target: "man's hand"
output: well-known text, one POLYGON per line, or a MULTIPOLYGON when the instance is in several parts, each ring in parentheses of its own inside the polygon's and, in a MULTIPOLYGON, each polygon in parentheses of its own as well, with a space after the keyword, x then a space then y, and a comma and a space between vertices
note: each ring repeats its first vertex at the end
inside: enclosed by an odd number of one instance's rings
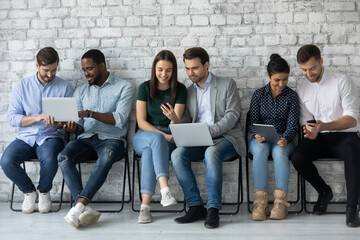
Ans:
POLYGON ((63 125, 67 122, 58 122, 54 121, 54 117, 49 115, 42 121, 45 123, 45 124, 49 126, 54 128, 58 128, 58 129, 63 127, 63 125))
POLYGON ((276 143, 281 147, 286 147, 287 145, 287 139, 282 137, 283 138, 279 138, 281 139, 276 143))
POLYGON ((78 111, 78 114, 79 118, 85 118, 89 117, 89 113, 88 110, 84 110, 82 111, 78 111))
POLYGON ((260 143, 261 143, 265 141, 265 138, 261 136, 258 134, 257 135, 256 133, 255 138, 259 144, 260 143))
POLYGON ((319 120, 317 120, 316 123, 305 123, 307 124, 303 126, 304 137, 308 138, 313 140, 317 138, 317 136, 321 131, 323 122, 319 120))

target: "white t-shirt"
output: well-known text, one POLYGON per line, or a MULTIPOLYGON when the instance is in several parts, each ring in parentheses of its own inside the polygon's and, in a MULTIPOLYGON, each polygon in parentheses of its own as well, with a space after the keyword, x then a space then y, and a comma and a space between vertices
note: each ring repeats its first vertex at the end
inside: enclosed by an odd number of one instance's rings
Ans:
MULTIPOLYGON (((357 89, 352 80, 346 76, 338 74, 329 69, 325 69, 321 80, 317 83, 312 83, 306 78, 301 80, 298 85, 297 90, 300 102, 300 124, 302 125, 306 124, 307 120, 320 120, 323 122, 332 122, 343 116, 348 115, 356 119, 358 123, 356 127, 350 128, 343 130, 338 130, 335 132, 356 132, 360 130, 358 121, 359 109, 359 105, 357 89)), ((322 131, 326 133, 330 131, 322 131)))

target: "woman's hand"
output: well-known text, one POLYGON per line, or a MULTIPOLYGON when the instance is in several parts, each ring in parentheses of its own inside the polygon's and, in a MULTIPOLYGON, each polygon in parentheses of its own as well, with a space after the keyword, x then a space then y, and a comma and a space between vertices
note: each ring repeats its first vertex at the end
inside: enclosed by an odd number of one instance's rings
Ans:
POLYGON ((173 135, 167 134, 163 134, 167 142, 175 144, 173 143, 175 143, 173 137, 173 135))
POLYGON ((265 138, 261 136, 258 134, 257 135, 256 133, 255 138, 259 144, 260 143, 261 143, 265 141, 265 138))
POLYGON ((286 147, 287 145, 287 139, 282 137, 283 138, 279 138, 281 139, 276 143, 281 147, 286 147))
POLYGON ((163 113, 167 118, 173 122, 179 122, 179 120, 175 112, 173 107, 172 107, 170 103, 165 103, 168 105, 161 104, 160 107, 162 109, 163 113))

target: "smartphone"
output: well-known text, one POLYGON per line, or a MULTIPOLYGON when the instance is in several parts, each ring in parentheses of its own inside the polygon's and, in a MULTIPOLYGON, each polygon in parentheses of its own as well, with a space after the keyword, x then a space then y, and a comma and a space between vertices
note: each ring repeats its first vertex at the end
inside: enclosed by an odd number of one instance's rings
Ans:
POLYGON ((168 95, 165 95, 164 99, 162 103, 163 104, 168 108, 167 102, 168 104, 169 102, 171 106, 174 107, 175 99, 168 95))
MULTIPOLYGON (((307 123, 314 123, 315 125, 316 121, 317 120, 308 120, 307 123)), ((313 127, 315 126, 313 125, 309 125, 313 127)))

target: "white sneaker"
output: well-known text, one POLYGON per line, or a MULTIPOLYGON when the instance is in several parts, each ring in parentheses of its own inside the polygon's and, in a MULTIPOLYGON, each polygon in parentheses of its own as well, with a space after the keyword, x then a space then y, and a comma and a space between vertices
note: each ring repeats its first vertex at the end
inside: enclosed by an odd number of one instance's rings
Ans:
POLYGON ((44 193, 40 193, 39 191, 39 196, 38 209, 40 213, 46 213, 50 211, 52 207, 52 204, 50 196, 50 192, 44 193))
POLYGON ((35 209, 35 205, 37 198, 37 193, 38 192, 34 191, 30 193, 26 193, 24 196, 24 200, 22 204, 22 212, 26 214, 32 213, 35 209))
POLYGON ((88 226, 97 222, 101 215, 101 213, 97 211, 92 209, 92 208, 87 205, 85 208, 84 212, 80 214, 79 218, 80 222, 83 226, 88 226))
POLYGON ((173 196, 169 190, 168 192, 167 192, 163 194, 162 195, 161 202, 160 202, 163 207, 171 206, 177 204, 177 202, 175 198, 173 196))
POLYGON ((64 216, 65 221, 66 221, 72 226, 75 228, 78 228, 79 226, 79 216, 81 213, 75 211, 75 207, 72 207, 65 217, 64 216))
POLYGON ((152 216, 150 212, 150 208, 141 208, 140 210, 140 214, 138 218, 138 223, 143 224, 147 223, 151 223, 152 221, 152 216))

